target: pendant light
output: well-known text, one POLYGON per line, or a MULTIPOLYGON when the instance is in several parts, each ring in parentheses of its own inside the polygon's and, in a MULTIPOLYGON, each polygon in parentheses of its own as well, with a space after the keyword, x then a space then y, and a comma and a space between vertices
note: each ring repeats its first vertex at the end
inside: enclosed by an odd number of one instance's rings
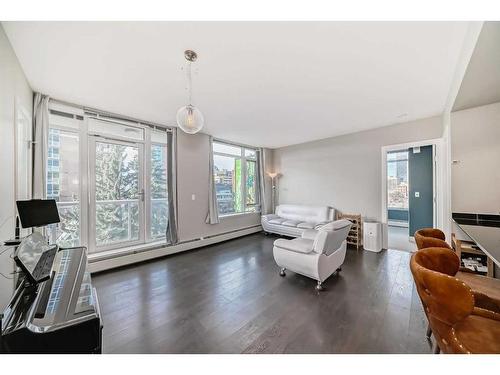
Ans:
POLYGON ((191 50, 186 50, 184 53, 185 58, 187 61, 186 72, 187 76, 188 92, 188 105, 181 107, 178 111, 176 117, 177 123, 180 128, 186 133, 190 134, 194 134, 198 132, 203 128, 204 122, 204 118, 201 112, 196 107, 191 104, 192 100, 192 95, 191 64, 196 61, 197 57, 197 53, 191 50))

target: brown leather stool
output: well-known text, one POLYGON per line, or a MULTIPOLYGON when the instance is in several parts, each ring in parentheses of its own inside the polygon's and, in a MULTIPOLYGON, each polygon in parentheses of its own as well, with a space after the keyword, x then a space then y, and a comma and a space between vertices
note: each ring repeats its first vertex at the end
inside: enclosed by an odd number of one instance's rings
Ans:
POLYGON ((422 249, 428 247, 446 247, 451 248, 445 241, 445 234, 441 230, 434 228, 424 228, 415 232, 414 238, 418 249, 422 249))
MULTIPOLYGON (((424 228, 415 232, 414 238, 417 245, 418 250, 431 247, 439 247, 446 248, 452 250, 452 249, 445 240, 445 234, 441 230, 434 228, 424 228)), ((426 332, 426 338, 430 339, 432 332, 430 324, 428 324, 426 332)))
POLYGON ((460 262, 456 254, 447 248, 436 248, 423 249, 413 254, 410 262, 410 266, 416 286, 437 343, 438 348, 445 353, 500 353, 500 302, 492 299, 484 295, 478 296, 466 284, 450 274, 456 273, 460 262), (488 310, 478 306, 478 299, 489 305, 493 310, 488 310))
MULTIPOLYGON (((447 273, 451 276, 454 276, 463 281, 471 287, 479 303, 484 300, 481 296, 486 295, 486 296, 490 295, 494 300, 498 300, 499 293, 493 289, 498 289, 500 287, 500 283, 496 279, 488 278, 487 277, 460 271, 460 260, 458 260, 458 266, 454 273, 447 273)), ((454 251, 447 242, 444 241, 445 235, 441 230, 433 228, 425 228, 415 232, 415 238, 418 249, 422 249, 432 247, 440 247, 449 249, 454 251)), ((429 328, 427 331, 427 337, 430 337, 431 332, 429 328)))

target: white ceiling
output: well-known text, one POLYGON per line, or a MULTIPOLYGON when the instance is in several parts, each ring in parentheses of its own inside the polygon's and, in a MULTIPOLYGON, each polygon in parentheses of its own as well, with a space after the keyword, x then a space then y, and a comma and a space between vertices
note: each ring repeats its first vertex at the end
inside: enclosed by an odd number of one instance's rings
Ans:
POLYGON ((60 99, 146 120, 174 125, 177 108, 186 104, 186 99, 183 50, 194 49, 199 55, 193 80, 193 103, 205 114, 205 132, 221 138, 247 144, 273 148, 442 114, 468 22, 66 22, 4 22, 3 25, 33 89, 60 99))
POLYGON ((496 21, 484 23, 473 53, 470 60, 459 91, 454 103, 453 110, 454 111, 500 102, 500 22, 496 21))

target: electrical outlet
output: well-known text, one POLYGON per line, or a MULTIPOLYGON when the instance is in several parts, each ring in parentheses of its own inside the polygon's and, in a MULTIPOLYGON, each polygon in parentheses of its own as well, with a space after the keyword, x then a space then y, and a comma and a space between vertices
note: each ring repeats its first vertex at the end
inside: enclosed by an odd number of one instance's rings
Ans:
POLYGON ((420 193, 419 192, 415 192, 415 194, 414 194, 416 198, 419 198, 420 197, 420 193))

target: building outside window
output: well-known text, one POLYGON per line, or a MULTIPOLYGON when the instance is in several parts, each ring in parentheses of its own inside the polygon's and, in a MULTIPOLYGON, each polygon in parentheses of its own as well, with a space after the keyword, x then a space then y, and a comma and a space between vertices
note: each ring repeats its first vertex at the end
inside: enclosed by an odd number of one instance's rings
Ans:
POLYGON ((257 212, 259 204, 257 193, 257 157, 256 150, 251 148, 221 142, 213 141, 214 167, 213 175, 215 186, 219 213, 221 216, 247 212, 257 212))
POLYGON ((61 246, 66 247, 79 246, 81 237, 80 230, 79 168, 79 133, 72 130, 65 130, 55 127, 50 127, 48 138, 47 167, 47 179, 46 192, 47 198, 56 200, 61 221, 59 225, 49 227, 49 236, 61 246))
POLYGON ((391 152, 387 154, 387 171, 388 201, 388 208, 408 209, 409 203, 408 169, 408 151, 403 151, 391 152))

